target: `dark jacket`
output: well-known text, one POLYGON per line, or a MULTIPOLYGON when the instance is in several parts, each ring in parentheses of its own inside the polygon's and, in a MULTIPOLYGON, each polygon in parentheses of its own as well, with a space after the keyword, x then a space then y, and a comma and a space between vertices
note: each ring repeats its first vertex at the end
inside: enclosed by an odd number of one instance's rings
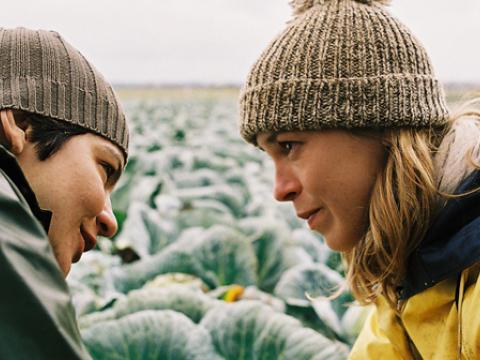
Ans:
MULTIPOLYGON (((409 258, 407 275, 404 283, 400 291, 401 298, 406 299, 446 279, 457 276, 465 269, 480 261, 480 192, 477 191, 470 195, 449 200, 446 205, 436 217, 420 246, 409 258)), ((480 188, 480 171, 475 171, 461 183, 454 194, 464 194, 472 190, 480 188)))
POLYGON ((1 285, 0 306, 0 359, 62 359, 90 359, 81 339, 76 320, 75 313, 67 286, 48 240, 47 235, 51 214, 40 209, 34 194, 27 182, 14 156, 0 145, 0 281, 1 285))

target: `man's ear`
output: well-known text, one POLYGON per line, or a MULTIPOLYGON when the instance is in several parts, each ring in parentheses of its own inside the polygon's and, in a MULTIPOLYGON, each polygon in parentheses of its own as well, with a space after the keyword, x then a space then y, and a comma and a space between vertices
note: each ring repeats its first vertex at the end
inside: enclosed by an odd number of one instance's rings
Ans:
POLYGON ((23 150, 26 141, 26 137, 25 132, 22 128, 18 126, 15 120, 13 112, 11 109, 2 109, 0 112, 0 120, 2 127, 3 133, 9 146, 9 150, 15 155, 19 155, 23 150))

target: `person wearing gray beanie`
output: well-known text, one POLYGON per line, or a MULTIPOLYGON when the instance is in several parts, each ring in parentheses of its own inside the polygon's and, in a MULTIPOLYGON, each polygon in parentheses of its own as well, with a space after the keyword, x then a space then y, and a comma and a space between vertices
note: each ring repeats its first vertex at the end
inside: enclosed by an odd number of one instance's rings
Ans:
POLYGON ((65 280, 72 263, 78 261, 84 252, 95 247, 97 235, 111 237, 118 231, 110 200, 110 195, 127 162, 129 134, 124 112, 112 87, 86 58, 56 32, 23 28, 7 29, 0 28, 0 267, 2 290, 0 305, 0 359, 26 358, 37 359, 90 359, 81 340, 73 307, 65 280))
POLYGON ((387 0, 292 0, 293 18, 261 54, 251 69, 240 95, 240 133, 246 141, 265 151, 275 165, 274 195, 277 200, 292 202, 298 217, 306 220, 311 229, 322 234, 328 246, 341 253, 345 261, 348 286, 359 304, 373 304, 373 310, 359 335, 350 355, 350 359, 427 359, 476 358, 480 347, 480 316, 476 310, 479 302, 480 241, 480 112, 473 101, 456 114, 448 109, 442 87, 436 77, 427 52, 410 30, 389 12, 387 0))

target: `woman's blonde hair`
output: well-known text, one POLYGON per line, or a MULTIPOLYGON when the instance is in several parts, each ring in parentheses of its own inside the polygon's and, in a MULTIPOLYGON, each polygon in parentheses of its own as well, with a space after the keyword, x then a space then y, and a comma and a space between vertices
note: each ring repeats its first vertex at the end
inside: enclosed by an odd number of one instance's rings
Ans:
POLYGON ((383 133, 382 138, 387 148, 387 157, 385 166, 375 182, 372 192, 369 210, 369 227, 365 235, 351 251, 343 255, 347 266, 347 281, 355 298, 362 304, 371 303, 380 293, 394 306, 397 301, 397 289, 405 275, 407 258, 419 245, 426 233, 435 214, 448 198, 457 196, 452 194, 461 181, 467 177, 475 168, 480 168, 478 161, 480 157, 480 111, 473 106, 480 102, 480 98, 468 103, 452 116, 448 124, 442 129, 422 129, 404 128, 389 130, 383 133))

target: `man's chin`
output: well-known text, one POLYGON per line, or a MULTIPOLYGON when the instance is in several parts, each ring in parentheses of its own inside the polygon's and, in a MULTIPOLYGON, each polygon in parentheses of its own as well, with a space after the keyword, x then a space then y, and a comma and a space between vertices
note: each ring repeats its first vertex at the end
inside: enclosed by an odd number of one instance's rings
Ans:
POLYGON ((58 258, 57 260, 61 271, 63 273, 63 277, 66 278, 69 273, 71 268, 72 262, 66 259, 62 261, 61 262, 58 258))

